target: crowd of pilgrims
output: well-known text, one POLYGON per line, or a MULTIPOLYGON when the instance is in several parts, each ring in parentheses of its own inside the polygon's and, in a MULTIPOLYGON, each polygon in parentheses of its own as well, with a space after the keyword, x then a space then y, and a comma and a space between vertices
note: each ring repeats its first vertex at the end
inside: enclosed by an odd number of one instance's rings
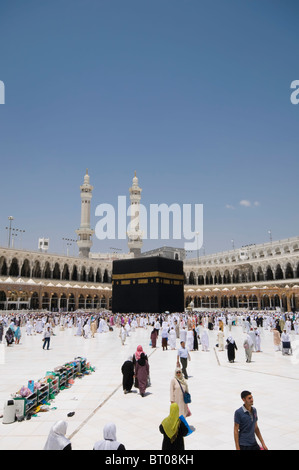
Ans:
MULTIPOLYGON (((125 344, 127 338, 138 328, 149 329, 150 346, 156 349, 158 337, 160 338, 163 351, 168 349, 175 350, 178 338, 182 349, 195 352, 201 345, 202 351, 209 351, 209 330, 216 330, 217 346, 221 352, 227 349, 228 362, 234 362, 237 346, 231 334, 234 326, 241 326, 245 337, 243 348, 247 342, 251 345, 249 350, 260 351, 260 329, 273 331, 274 348, 279 351, 282 338, 289 341, 291 333, 299 335, 299 312, 255 311, 188 311, 181 313, 145 314, 114 314, 108 311, 97 313, 89 313, 79 311, 64 313, 52 312, 38 313, 30 312, 9 314, 4 311, 0 317, 0 343, 4 336, 8 346, 20 343, 22 327, 28 336, 41 334, 50 329, 52 335, 57 334, 57 328, 61 331, 72 329, 73 334, 87 339, 94 337, 98 333, 107 333, 118 329, 121 345, 125 344), (225 342, 224 327, 228 336, 225 342)), ((188 393, 187 377, 179 362, 179 355, 177 365, 170 387, 170 413, 162 422, 159 429, 163 437, 162 449, 167 450, 175 449, 180 450, 184 449, 184 437, 192 432, 186 420, 191 413, 183 398, 182 391, 188 393)), ((123 392, 129 394, 134 386, 139 390, 141 397, 146 396, 146 390, 150 385, 150 371, 148 357, 140 344, 133 355, 128 357, 121 367, 123 392)), ((51 430, 44 449, 71 449, 71 442, 65 437, 67 422, 57 422, 51 430)), ((109 449, 125 450, 125 446, 116 440, 116 429, 114 423, 108 423, 103 430, 103 439, 94 444, 94 450, 109 449)), ((246 359, 249 363, 248 349, 245 349, 246 359)))
POLYGON ((0 342, 5 338, 8 346, 13 343, 18 344, 22 335, 21 328, 24 327, 27 335, 41 334, 49 327, 53 336, 57 330, 63 331, 73 327, 74 334, 85 338, 94 337, 96 333, 103 333, 111 331, 115 328, 120 328, 120 337, 123 345, 128 335, 137 328, 144 328, 153 327, 149 337, 154 348, 160 331, 163 348, 175 349, 176 339, 178 338, 186 343, 188 350, 196 350, 200 343, 204 350, 207 346, 207 330, 223 331, 224 326, 228 327, 230 332, 233 325, 242 326, 244 334, 262 328, 266 330, 277 330, 281 336, 282 332, 299 334, 299 312, 289 312, 283 313, 275 311, 237 311, 233 312, 227 311, 216 311, 212 312, 202 311, 188 311, 181 313, 145 314, 114 314, 108 311, 96 313, 89 313, 81 311, 75 312, 52 312, 38 313, 30 312, 0 313, 0 342))

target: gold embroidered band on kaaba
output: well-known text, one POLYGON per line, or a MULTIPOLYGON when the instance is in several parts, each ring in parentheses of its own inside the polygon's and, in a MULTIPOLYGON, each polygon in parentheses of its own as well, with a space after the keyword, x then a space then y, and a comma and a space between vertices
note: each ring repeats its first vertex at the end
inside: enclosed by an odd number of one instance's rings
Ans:
POLYGON ((129 273, 127 274, 113 274, 112 277, 113 280, 128 279, 148 278, 153 277, 158 277, 163 278, 180 280, 184 280, 184 275, 177 274, 165 273, 157 271, 153 271, 154 272, 129 273))
POLYGON ((147 284, 150 280, 152 283, 154 279, 158 283, 161 279, 161 282, 166 283, 170 283, 170 281, 173 281, 173 284, 177 285, 184 281, 184 275, 177 274, 165 273, 158 271, 154 271, 150 272, 131 273, 125 274, 112 274, 112 283, 116 282, 118 284, 127 285, 131 283, 131 281, 136 281, 140 284, 147 284))

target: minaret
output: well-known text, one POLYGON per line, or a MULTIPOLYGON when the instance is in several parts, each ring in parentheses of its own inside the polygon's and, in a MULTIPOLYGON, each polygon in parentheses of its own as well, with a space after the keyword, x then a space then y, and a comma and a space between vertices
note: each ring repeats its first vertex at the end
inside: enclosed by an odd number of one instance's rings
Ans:
POLYGON ((143 243, 142 240, 142 232, 139 225, 140 219, 140 207, 141 193, 142 189, 138 185, 138 179, 136 176, 136 170, 135 175, 133 179, 133 183, 131 188, 129 188, 130 193, 131 207, 131 218, 130 229, 127 233, 128 237, 128 245, 130 253, 134 253, 135 258, 136 257, 140 256, 141 252, 141 248, 143 243))
POLYGON ((75 231, 78 237, 77 244, 79 248, 79 256, 82 257, 88 258, 92 242, 91 238, 94 233, 90 226, 90 206, 92 195, 93 186, 91 186, 89 182, 90 178, 88 174, 88 170, 87 169, 84 178, 84 183, 80 186, 81 194, 81 223, 80 228, 75 231))

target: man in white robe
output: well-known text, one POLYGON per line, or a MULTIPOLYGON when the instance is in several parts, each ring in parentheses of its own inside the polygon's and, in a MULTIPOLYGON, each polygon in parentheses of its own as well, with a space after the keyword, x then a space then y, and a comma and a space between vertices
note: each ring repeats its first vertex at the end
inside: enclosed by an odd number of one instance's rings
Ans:
POLYGON ((183 326, 180 330, 180 342, 184 341, 182 342, 186 343, 187 337, 187 332, 185 328, 185 326, 183 326))
POLYGON ((256 329, 255 327, 255 347, 257 352, 261 352, 261 341, 260 332, 257 327, 256 329))
POLYGON ((194 336, 193 331, 192 329, 188 329, 187 333, 187 337, 186 346, 189 351, 192 351, 194 348, 194 336))
POLYGON ((176 333, 173 327, 170 329, 169 336, 169 346, 171 350, 172 348, 172 350, 176 349, 176 333))
POLYGON ((224 335, 223 331, 219 328, 218 335, 217 333, 218 346, 218 350, 220 351, 224 351, 224 335))
POLYGON ((76 336, 82 336, 82 322, 81 318, 79 318, 77 323, 77 327, 76 336))
POLYGON ((256 339, 255 330, 252 328, 251 328, 248 334, 250 335, 248 336, 250 336, 253 343, 253 351, 256 351, 256 339))
POLYGON ((249 334, 247 334, 243 344, 244 350, 245 348, 246 362, 250 363, 251 362, 252 354, 254 346, 253 340, 249 334))
POLYGON ((209 338, 208 333, 206 329, 204 329, 201 335, 201 339, 202 351, 208 351, 209 349, 209 338))

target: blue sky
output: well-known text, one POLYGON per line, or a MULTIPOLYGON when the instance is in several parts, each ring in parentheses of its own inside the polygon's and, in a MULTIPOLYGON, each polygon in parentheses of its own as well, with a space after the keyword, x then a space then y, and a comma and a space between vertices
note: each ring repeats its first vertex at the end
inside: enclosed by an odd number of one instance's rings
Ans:
MULTIPOLYGON (((274 240, 298 235, 299 106, 290 103, 291 81, 299 80, 298 57, 298 25, 299 3, 295 0, 75 0, 28 1, 0 2, 0 79, 5 85, 5 104, 0 106, 0 245, 7 245, 7 216, 14 216, 14 227, 25 230, 23 248, 36 249, 39 236, 49 236, 52 253, 66 251, 62 238, 75 238, 75 231, 80 225, 80 186, 87 167, 94 187, 92 203, 92 227, 96 226, 95 207, 102 203, 117 204, 117 196, 128 194, 135 169, 142 189, 142 202, 146 207, 153 203, 204 204, 204 245, 206 254, 229 249, 233 238, 236 247, 251 243, 268 242, 270 228, 274 240), (239 201, 249 201, 251 205, 241 205, 239 201)), ((127 251, 126 241, 94 239, 93 251, 107 251, 112 246, 127 251)), ((183 241, 149 241, 144 242, 144 250, 163 245, 183 246, 183 241)))

